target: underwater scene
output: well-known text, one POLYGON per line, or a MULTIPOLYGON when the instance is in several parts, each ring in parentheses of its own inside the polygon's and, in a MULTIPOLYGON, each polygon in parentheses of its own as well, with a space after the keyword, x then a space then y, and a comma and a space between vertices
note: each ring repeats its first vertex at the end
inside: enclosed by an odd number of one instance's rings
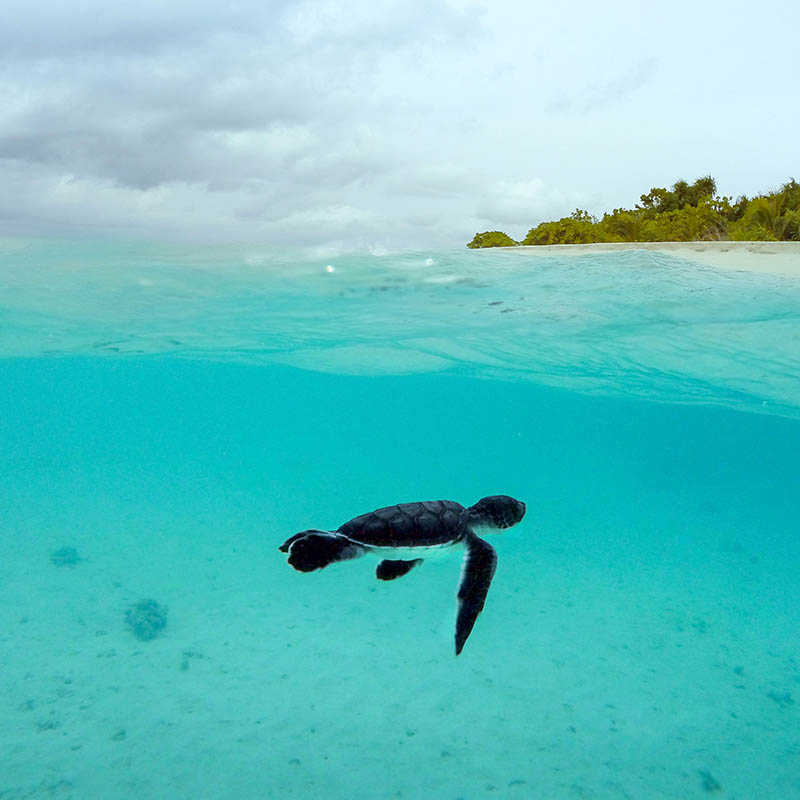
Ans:
POLYGON ((550 257, 488 251, 312 255, 238 249, 3 240, 0 249, 0 799, 25 798, 297 798, 327 800, 449 799, 800 798, 800 468, 800 279, 707 267, 675 256, 641 251, 550 257), (306 572, 293 570, 279 546, 301 530, 334 531, 358 515, 398 503, 449 500, 468 508, 491 495, 509 495, 527 506, 518 525, 478 532, 497 552, 497 570, 463 652, 456 656, 454 637, 464 550, 443 548, 393 580, 377 580, 376 567, 391 549, 306 572))

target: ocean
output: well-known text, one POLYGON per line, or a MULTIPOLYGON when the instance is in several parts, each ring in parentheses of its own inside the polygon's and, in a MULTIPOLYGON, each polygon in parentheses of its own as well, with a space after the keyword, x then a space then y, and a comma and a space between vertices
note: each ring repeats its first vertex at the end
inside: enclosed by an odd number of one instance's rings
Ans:
POLYGON ((314 254, 239 248, 6 239, 0 250, 0 798, 416 800, 674 798, 779 799, 800 796, 800 468, 800 279, 707 267, 671 255, 638 251, 533 258, 499 251, 314 254), (460 556, 434 558, 394 581, 378 581, 369 556, 305 574, 292 570, 277 547, 291 534, 309 528, 332 530, 358 514, 396 503, 447 498, 467 506, 492 493, 513 495, 528 504, 520 525, 486 537, 498 552, 498 567, 482 614, 458 658, 453 643, 460 556))

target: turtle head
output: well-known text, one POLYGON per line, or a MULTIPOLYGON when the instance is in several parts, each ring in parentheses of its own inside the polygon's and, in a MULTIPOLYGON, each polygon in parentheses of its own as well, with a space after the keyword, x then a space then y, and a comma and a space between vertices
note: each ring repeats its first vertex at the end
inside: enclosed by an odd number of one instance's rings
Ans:
POLYGON ((502 495, 484 497, 467 510, 467 520, 470 525, 500 530, 509 528, 520 522, 526 513, 526 507, 524 503, 509 496, 502 495))

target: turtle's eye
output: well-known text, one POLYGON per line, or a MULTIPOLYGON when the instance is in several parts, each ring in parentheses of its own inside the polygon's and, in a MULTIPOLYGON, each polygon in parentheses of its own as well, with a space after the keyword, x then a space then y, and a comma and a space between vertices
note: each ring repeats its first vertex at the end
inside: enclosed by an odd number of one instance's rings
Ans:
POLYGON ((521 521, 524 516, 526 512, 526 504, 520 501, 514 500, 514 504, 511 510, 511 514, 512 520, 511 525, 514 525, 521 521))

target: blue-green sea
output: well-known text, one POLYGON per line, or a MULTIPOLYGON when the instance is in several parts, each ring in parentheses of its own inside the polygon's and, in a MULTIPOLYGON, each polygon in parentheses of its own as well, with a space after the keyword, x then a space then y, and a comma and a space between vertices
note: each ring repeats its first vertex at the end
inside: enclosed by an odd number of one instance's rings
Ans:
POLYGON ((403 800, 706 798, 784 800, 800 793, 800 279, 709 267, 657 252, 632 251, 576 256, 528 256, 517 252, 293 253, 247 248, 5 239, 0 247, 0 799, 403 800), (335 528, 356 515, 394 503, 449 498, 467 506, 490 494, 510 494, 528 504, 522 524, 490 538, 500 560, 485 607, 460 657, 454 655, 453 634, 461 557, 429 560, 396 581, 376 581, 374 559, 361 558, 307 574, 293 571, 277 546, 297 530, 335 528), (130 618, 141 601, 154 601, 162 621, 143 639, 130 618))

